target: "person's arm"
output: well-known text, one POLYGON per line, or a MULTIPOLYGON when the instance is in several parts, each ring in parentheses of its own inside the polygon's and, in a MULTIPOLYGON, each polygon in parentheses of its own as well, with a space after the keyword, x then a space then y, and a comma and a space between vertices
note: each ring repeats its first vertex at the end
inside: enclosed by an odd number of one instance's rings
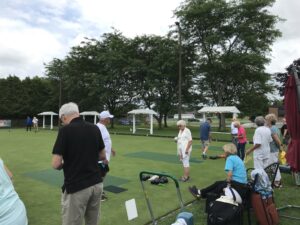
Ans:
POLYGON ((11 180, 13 176, 13 175, 11 171, 4 165, 4 168, 6 172, 10 178, 11 180))
POLYGON ((272 137, 275 142, 277 146, 281 146, 281 142, 277 134, 275 133, 271 135, 273 136, 272 137))
POLYGON ((255 144, 254 146, 250 148, 246 151, 246 155, 250 154, 252 152, 256 149, 260 147, 262 145, 260 144, 255 144))
POLYGON ((116 154, 116 153, 115 149, 111 148, 112 154, 114 157, 116 154))
POLYGON ((231 182, 232 178, 232 171, 231 170, 227 172, 227 176, 226 180, 229 184, 231 182))
POLYGON ((61 170, 63 167, 63 159, 61 155, 53 154, 52 159, 52 167, 57 170, 61 170))
POLYGON ((285 138, 288 132, 288 130, 286 129, 284 129, 283 136, 283 138, 285 138))
POLYGON ((189 154, 189 150, 192 144, 192 140, 190 140, 187 145, 185 150, 185 154, 189 154))

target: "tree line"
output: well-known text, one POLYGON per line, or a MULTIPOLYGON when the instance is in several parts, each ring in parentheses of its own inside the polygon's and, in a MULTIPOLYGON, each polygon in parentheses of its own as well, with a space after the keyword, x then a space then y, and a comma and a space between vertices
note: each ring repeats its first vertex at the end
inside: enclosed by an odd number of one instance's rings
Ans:
POLYGON ((71 48, 69 53, 62 59, 55 59, 45 64, 46 72, 43 78, 37 77, 20 80, 14 75, 0 81, 0 116, 22 116, 43 111, 57 111, 60 99, 62 103, 73 101, 78 103, 81 110, 95 110, 99 111, 105 109, 118 116, 125 115, 130 109, 138 107, 146 107, 154 109, 158 114, 156 118, 160 126, 167 126, 166 117, 177 112, 178 102, 178 60, 181 53, 182 65, 182 90, 183 106, 186 111, 193 111, 200 108, 200 104, 205 105, 236 105, 246 115, 257 115, 265 112, 268 105, 267 94, 272 92, 274 88, 270 82, 271 76, 265 72, 265 65, 270 61, 269 56, 271 44, 282 34, 275 26, 279 18, 268 11, 267 7, 273 6, 274 0, 187 0, 174 11, 175 16, 178 20, 179 30, 177 26, 172 26, 166 36, 146 35, 129 38, 116 29, 102 35, 99 39, 87 38, 78 45, 71 48), (179 34, 182 40, 182 45, 178 42, 179 34))

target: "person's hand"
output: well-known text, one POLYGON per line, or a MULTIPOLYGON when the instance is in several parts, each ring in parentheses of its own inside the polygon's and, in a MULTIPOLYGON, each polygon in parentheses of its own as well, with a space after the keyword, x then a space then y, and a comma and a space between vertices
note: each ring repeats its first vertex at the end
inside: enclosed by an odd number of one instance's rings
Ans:
POLYGON ((116 156, 116 151, 113 149, 111 149, 112 153, 112 156, 116 156))
POLYGON ((249 155, 251 151, 250 149, 247 149, 245 153, 247 155, 249 155))
POLYGON ((180 161, 183 159, 182 154, 179 154, 179 157, 180 161))
POLYGON ((188 155, 189 155, 189 151, 185 151, 185 154, 188 155))
POLYGON ((109 163, 110 162, 106 159, 104 159, 103 162, 104 164, 108 165, 109 163))

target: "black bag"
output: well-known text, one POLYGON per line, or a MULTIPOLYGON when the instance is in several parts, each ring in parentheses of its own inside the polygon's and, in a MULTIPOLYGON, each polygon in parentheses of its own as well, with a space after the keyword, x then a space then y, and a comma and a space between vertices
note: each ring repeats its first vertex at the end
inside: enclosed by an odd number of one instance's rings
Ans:
POLYGON ((209 192, 208 194, 207 192, 206 198, 206 202, 205 213, 208 213, 209 206, 211 202, 213 202, 220 197, 220 195, 213 192, 209 192))
POLYGON ((109 168, 108 164, 106 164, 101 161, 100 162, 99 160, 98 165, 100 169, 100 171, 101 177, 105 177, 108 172, 109 172, 109 168))
POLYGON ((236 198, 231 188, 230 189, 231 191, 233 196, 233 200, 229 198, 226 196, 222 196, 214 201, 210 202, 208 206, 207 224, 210 225, 238 225, 242 224, 242 206, 237 203, 236 202, 236 198))

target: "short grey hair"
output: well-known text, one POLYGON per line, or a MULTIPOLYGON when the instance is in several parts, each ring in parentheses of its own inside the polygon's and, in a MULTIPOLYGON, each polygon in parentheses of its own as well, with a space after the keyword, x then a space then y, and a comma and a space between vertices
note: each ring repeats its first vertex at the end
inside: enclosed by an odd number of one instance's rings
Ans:
POLYGON ((258 116, 254 119, 256 120, 254 121, 257 126, 264 126, 265 122, 265 120, 263 116, 258 116))
POLYGON ((230 144, 225 144, 223 147, 224 152, 228 154, 228 155, 232 155, 237 154, 237 150, 236 146, 232 143, 228 143, 230 144))
POLYGON ((59 111, 59 118, 60 118, 64 115, 71 115, 79 113, 79 109, 77 104, 72 102, 68 102, 70 103, 67 103, 61 106, 60 110, 59 111))
POLYGON ((186 126, 186 122, 184 120, 180 120, 178 121, 177 122, 177 126, 181 126, 179 125, 183 126, 186 126))

